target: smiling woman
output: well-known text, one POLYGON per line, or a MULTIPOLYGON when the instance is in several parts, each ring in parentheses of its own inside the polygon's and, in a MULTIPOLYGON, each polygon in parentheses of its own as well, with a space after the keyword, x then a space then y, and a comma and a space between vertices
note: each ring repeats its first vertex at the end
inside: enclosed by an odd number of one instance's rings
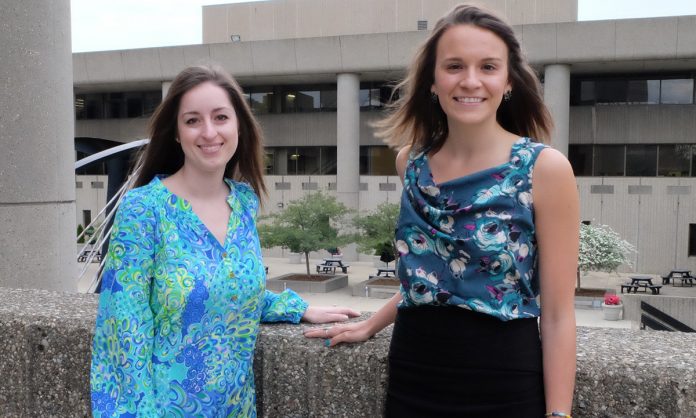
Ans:
POLYGON ((265 290, 265 274, 255 222, 260 197, 265 191, 262 175, 262 135, 238 86, 227 73, 217 67, 201 66, 184 69, 174 80, 165 99, 155 112, 150 123, 150 142, 145 148, 135 188, 126 193, 117 211, 104 270, 92 355, 91 371, 92 411, 95 417, 130 416, 256 416, 252 359, 260 322, 329 322, 345 320, 359 314, 349 309, 308 307, 307 303, 290 290, 277 294, 265 290))

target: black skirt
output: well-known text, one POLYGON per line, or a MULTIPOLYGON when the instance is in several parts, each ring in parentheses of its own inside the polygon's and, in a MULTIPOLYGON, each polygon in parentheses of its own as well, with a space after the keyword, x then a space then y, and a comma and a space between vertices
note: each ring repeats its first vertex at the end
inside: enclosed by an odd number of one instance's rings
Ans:
POLYGON ((420 306, 412 308, 399 309, 394 327, 389 354, 389 374, 385 416, 390 417, 509 417, 532 418, 543 417, 545 410, 541 345, 537 321, 533 318, 512 320, 505 322, 491 316, 455 307, 420 306))

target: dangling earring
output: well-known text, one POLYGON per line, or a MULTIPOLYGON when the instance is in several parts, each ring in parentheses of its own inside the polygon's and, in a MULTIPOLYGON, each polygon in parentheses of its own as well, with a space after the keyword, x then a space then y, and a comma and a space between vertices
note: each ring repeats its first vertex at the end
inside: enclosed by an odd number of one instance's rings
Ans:
POLYGON ((431 92, 431 101, 434 103, 438 103, 439 100, 438 95, 433 92, 431 92))
POLYGON ((510 100, 512 95, 512 91, 510 90, 509 90, 505 92, 503 96, 503 100, 506 101, 506 102, 510 100))

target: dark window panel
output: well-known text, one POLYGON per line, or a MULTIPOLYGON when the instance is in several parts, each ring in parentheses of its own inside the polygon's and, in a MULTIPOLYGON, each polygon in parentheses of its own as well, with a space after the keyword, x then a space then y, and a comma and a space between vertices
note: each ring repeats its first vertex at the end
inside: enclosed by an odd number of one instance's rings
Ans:
POLYGON ((689 240, 688 255, 689 257, 696 256, 696 224, 689 224, 689 240))
POLYGON ((320 103, 321 111, 337 111, 337 92, 335 88, 331 89, 321 90, 320 103))
POLYGON ((595 145, 593 163, 593 176, 624 176, 624 164, 625 150, 623 145, 595 145))
POLYGON ((360 174, 365 175, 397 175, 395 164, 395 152, 386 146, 364 146, 360 148, 360 174))
POLYGON ((688 144, 677 144, 673 145, 659 145, 658 176, 689 176, 689 167, 692 150, 692 146, 688 144))
POLYGON ((569 145, 569 160, 573 169, 575 176, 592 176, 592 169, 593 145, 569 145))
POLYGON ((657 170, 657 145, 626 145, 626 176, 648 176, 652 177, 656 176, 657 170))

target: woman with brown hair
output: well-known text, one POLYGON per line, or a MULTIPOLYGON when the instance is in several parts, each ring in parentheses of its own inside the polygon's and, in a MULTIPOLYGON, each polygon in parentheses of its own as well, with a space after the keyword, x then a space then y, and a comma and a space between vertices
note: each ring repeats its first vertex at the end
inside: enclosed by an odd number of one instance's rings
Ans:
POLYGON ((93 416, 97 417, 116 416, 256 416, 253 370, 253 353, 260 322, 298 322, 302 320, 319 323, 345 320, 359 314, 349 309, 311 307, 290 289, 278 295, 265 290, 265 274, 255 222, 260 196, 265 193, 262 171, 262 134, 236 82, 220 68, 207 66, 186 68, 174 79, 166 97, 153 116, 149 128, 151 139, 142 156, 142 166, 136 175, 135 188, 126 193, 116 215, 104 272, 92 354, 91 383, 93 416))
POLYGON ((368 320, 304 333, 309 337, 330 337, 330 346, 345 342, 363 341, 395 321, 390 349, 386 415, 397 417, 455 416, 460 417, 519 417, 568 416, 572 406, 575 371, 574 279, 577 265, 579 216, 578 196, 571 166, 562 154, 538 141, 547 138, 552 124, 536 76, 525 59, 511 27, 494 14, 472 6, 460 5, 438 21, 432 32, 418 52, 405 80, 399 86, 401 94, 391 113, 379 126, 381 135, 399 151, 395 164, 404 184, 396 240, 400 256, 397 274, 401 282, 401 291, 368 320))

